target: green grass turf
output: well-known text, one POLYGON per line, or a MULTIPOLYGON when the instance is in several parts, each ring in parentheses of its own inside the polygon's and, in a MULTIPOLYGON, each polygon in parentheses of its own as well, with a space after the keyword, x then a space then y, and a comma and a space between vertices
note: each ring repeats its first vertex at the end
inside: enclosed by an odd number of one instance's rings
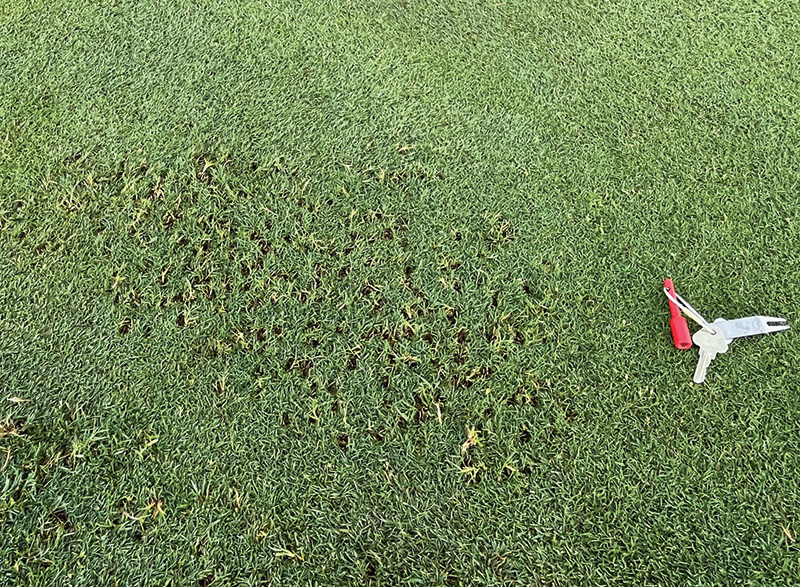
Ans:
POLYGON ((3 2, 0 11, 0 583, 43 585, 796 585, 800 580, 799 340, 796 331, 736 342, 712 364, 706 386, 690 384, 697 354, 672 348, 661 281, 667 276, 709 318, 780 314, 800 328, 800 3, 793 1, 652 2, 351 0, 3 2))

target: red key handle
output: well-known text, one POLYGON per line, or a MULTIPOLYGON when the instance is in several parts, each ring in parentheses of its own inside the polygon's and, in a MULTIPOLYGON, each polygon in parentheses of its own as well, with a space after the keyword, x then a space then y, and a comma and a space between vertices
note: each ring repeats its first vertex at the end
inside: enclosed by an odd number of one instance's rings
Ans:
MULTIPOLYGON (((670 324, 673 339, 675 347, 681 350, 686 350, 691 348, 693 344, 686 319, 682 315, 679 307, 672 301, 668 300, 671 317, 670 324)), ((664 288, 674 295, 675 292, 674 285, 671 279, 665 279, 664 284, 664 288)))

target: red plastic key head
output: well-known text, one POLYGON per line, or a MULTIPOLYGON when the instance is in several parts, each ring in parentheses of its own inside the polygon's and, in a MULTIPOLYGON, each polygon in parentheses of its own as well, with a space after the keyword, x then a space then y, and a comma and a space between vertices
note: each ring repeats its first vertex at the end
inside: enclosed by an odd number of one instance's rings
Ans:
MULTIPOLYGON (((691 348, 693 344, 687 322, 682 315, 679 307, 669 299, 669 308, 671 316, 670 324, 673 340, 675 347, 681 350, 686 350, 691 348)), ((664 284, 664 288, 671 294, 675 293, 674 285, 671 279, 665 279, 664 284)))

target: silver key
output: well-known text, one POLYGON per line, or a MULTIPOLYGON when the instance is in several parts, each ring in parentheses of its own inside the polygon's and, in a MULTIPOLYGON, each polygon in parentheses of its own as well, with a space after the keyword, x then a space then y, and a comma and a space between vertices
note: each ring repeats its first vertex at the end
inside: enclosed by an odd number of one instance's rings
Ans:
POLYGON ((713 328, 721 330, 726 340, 730 341, 736 338, 777 332, 790 329, 786 319, 777 317, 759 316, 752 316, 733 320, 726 320, 722 318, 717 319, 713 324, 713 328))
POLYGON ((705 379, 708 367, 718 354, 728 351, 728 343, 720 328, 713 334, 707 330, 701 329, 694 334, 692 338, 694 343, 699 347, 699 358, 696 370, 693 377, 693 381, 698 384, 703 383, 705 379))

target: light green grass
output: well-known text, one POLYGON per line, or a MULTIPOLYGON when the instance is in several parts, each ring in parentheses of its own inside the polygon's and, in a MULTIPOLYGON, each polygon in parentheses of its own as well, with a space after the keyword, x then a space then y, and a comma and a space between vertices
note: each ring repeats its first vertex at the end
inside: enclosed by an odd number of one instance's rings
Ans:
POLYGON ((4 2, 0 6, 0 581, 10 585, 796 585, 800 580, 799 338, 800 316, 800 4, 796 2, 548 2, 317 1, 4 2), (787 316, 795 331, 736 342, 711 365, 706 386, 690 384, 697 354, 672 348, 661 282, 665 276, 710 319, 760 314, 787 316))

